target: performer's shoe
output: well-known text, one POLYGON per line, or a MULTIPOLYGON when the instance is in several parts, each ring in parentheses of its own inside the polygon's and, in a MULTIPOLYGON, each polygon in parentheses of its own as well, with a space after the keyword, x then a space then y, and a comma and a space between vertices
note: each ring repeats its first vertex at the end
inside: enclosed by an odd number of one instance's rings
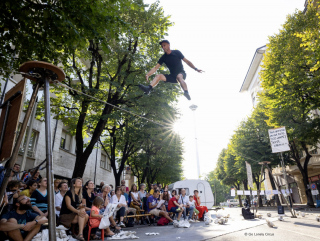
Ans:
POLYGON ((149 95, 152 89, 152 86, 151 85, 147 86, 140 84, 138 85, 141 90, 144 91, 145 94, 148 95, 149 95))
POLYGON ((189 100, 191 100, 191 98, 188 92, 189 91, 184 91, 184 96, 189 100))

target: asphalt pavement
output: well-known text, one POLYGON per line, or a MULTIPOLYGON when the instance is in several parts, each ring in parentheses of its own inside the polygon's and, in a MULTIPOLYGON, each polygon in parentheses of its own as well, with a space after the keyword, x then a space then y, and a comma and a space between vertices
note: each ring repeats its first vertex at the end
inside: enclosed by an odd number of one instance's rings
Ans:
MULTIPOLYGON (((234 207, 236 208, 226 208, 217 212, 225 214, 231 214, 227 224, 221 225, 213 223, 207 225, 203 222, 191 223, 190 228, 176 228, 172 226, 156 226, 136 225, 130 228, 125 228, 124 231, 134 231, 136 236, 141 240, 163 241, 164 240, 188 240, 198 241, 211 240, 243 240, 247 241, 256 240, 279 240, 283 241, 288 240, 294 240, 305 241, 320 240, 320 222, 316 222, 316 216, 320 214, 320 212, 305 212, 305 217, 298 216, 297 218, 291 218, 290 212, 286 211, 284 218, 284 221, 279 221, 278 218, 277 210, 262 210, 257 212, 262 215, 262 219, 244 220, 241 214, 241 208, 234 207), (272 221, 277 226, 274 228, 270 228, 266 223, 266 218, 272 221), (151 236, 146 235, 146 233, 159 233, 159 235, 151 236), (271 218, 267 218, 267 213, 271 213, 271 218)), ((217 213, 214 211, 210 211, 211 217, 215 219, 217 213)), ((105 238, 105 240, 110 240, 110 238, 105 238)))

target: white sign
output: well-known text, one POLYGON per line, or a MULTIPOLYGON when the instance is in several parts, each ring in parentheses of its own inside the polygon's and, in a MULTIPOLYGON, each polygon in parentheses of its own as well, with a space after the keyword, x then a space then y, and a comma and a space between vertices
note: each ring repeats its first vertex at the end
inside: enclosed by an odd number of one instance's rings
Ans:
POLYGON ((237 190, 237 195, 243 195, 243 190, 237 190))
POLYGON ((257 195, 257 191, 252 191, 252 195, 257 195))
POLYGON ((271 193, 272 195, 271 190, 266 190, 265 193, 266 191, 266 195, 271 195, 271 193))
POLYGON ((260 194, 260 195, 264 195, 265 194, 263 189, 262 191, 261 189, 260 194))
POLYGON ((317 190, 311 190, 313 196, 314 195, 318 195, 319 193, 319 191, 317 190))
POLYGON ((289 151, 290 149, 286 131, 285 127, 282 127, 274 129, 270 129, 268 130, 272 151, 272 153, 276 153, 280 152, 289 151))
POLYGON ((248 183, 249 187, 253 188, 253 182, 252 173, 251 164, 249 164, 246 160, 246 165, 247 175, 248 183))
POLYGON ((246 195, 250 195, 250 191, 249 190, 245 190, 244 193, 246 195))
POLYGON ((272 190, 273 194, 279 194, 278 190, 272 190))
POLYGON ((235 194, 235 190, 233 189, 231 189, 231 196, 233 196, 234 198, 235 194))

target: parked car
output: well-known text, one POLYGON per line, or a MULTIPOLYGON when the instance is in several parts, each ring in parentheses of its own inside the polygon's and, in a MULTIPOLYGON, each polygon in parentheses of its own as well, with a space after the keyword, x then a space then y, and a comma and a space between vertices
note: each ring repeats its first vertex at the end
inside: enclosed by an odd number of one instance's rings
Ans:
POLYGON ((227 199, 228 206, 231 207, 238 206, 239 205, 239 201, 236 199, 229 199, 228 201, 227 199))

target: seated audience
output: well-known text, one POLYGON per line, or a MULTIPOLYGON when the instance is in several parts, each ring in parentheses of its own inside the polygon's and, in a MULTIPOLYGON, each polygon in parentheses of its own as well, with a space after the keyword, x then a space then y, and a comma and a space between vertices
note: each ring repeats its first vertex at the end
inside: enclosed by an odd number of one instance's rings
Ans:
POLYGON ((9 181, 15 180, 16 181, 20 181, 20 164, 15 163, 10 174, 9 181))
POLYGON ((59 183, 58 187, 59 191, 55 196, 55 208, 56 214, 59 218, 60 215, 60 212, 64 196, 68 190, 68 186, 67 182, 63 182, 63 181, 59 183))
POLYGON ((56 195, 59 191, 58 186, 61 181, 60 179, 55 179, 54 182, 54 191, 56 195))
POLYGON ((198 211, 199 211, 198 218, 199 216, 199 220, 203 220, 203 215, 206 213, 204 212, 208 212, 208 210, 206 206, 201 206, 200 196, 198 194, 198 190, 194 190, 194 194, 195 206, 198 211))
POLYGON ((15 180, 11 180, 13 181, 9 181, 7 187, 6 192, 8 203, 5 207, 3 213, 10 212, 8 211, 14 210, 14 199, 18 198, 20 192, 19 185, 19 181, 15 180))
POLYGON ((83 190, 82 202, 85 206, 85 209, 88 215, 90 215, 90 213, 93 201, 95 199, 94 190, 94 182, 90 180, 88 180, 85 184, 83 190))
POLYGON ((189 204, 189 198, 190 197, 186 196, 186 191, 185 189, 181 189, 181 194, 179 198, 178 203, 183 206, 184 210, 183 213, 184 219, 192 220, 193 213, 194 211, 194 207, 191 207, 189 204), (187 216, 188 212, 189 214, 188 219, 187 216))
POLYGON ((147 210, 151 215, 158 216, 156 217, 162 216, 166 218, 171 222, 173 222, 173 221, 170 217, 166 211, 160 210, 157 208, 158 202, 158 200, 160 193, 158 190, 155 190, 152 196, 149 196, 148 200, 147 198, 147 210))
POLYGON ((139 188, 139 192, 138 192, 140 200, 142 201, 142 208, 144 211, 146 207, 147 193, 145 190, 145 186, 146 188, 145 184, 140 184, 139 188))
POLYGON ((72 223, 73 224, 77 224, 78 223, 79 228, 79 232, 77 236, 76 237, 77 240, 81 240, 84 241, 83 230, 89 218, 85 210, 85 206, 81 203, 82 199, 82 179, 80 178, 75 178, 71 180, 70 190, 66 192, 62 204, 60 214, 60 222, 65 226, 70 228, 72 223))
POLYGON ((15 203, 15 210, 9 212, 5 214, 1 217, 0 224, 0 231, 5 232, 8 237, 12 240, 17 241, 29 241, 40 231, 41 225, 47 222, 47 218, 43 216, 39 216, 39 215, 31 211, 31 205, 30 200, 27 196, 23 195, 18 197, 15 203))
POLYGON ((199 213, 200 212, 196 209, 195 205, 195 201, 193 195, 190 195, 189 198, 189 206, 194 208, 194 210, 192 218, 193 221, 197 220, 197 216, 199 213))
POLYGON ((27 185, 27 189, 26 189, 22 191, 21 191, 19 195, 24 195, 30 198, 32 194, 38 187, 38 185, 36 181, 34 180, 30 180, 25 184, 27 185))
MULTIPOLYGON (((100 214, 100 209, 103 208, 104 202, 104 201, 101 197, 97 196, 94 200, 92 204, 89 221, 92 228, 98 228, 102 218, 103 218, 103 215, 100 214)), ((109 227, 107 228, 106 229, 105 235, 106 237, 110 237, 115 234, 111 231, 109 227)), ((96 240, 100 238, 95 234, 91 235, 91 239, 96 240)), ((102 240, 102 237, 101 238, 102 240)))
POLYGON ((183 206, 178 203, 179 195, 177 194, 173 196, 172 197, 169 201, 168 204, 168 208, 169 212, 176 213, 178 213, 177 221, 181 221, 180 220, 181 215, 184 210, 183 206))
POLYGON ((47 210, 48 208, 47 189, 47 178, 41 178, 38 184, 39 188, 34 191, 31 196, 31 199, 32 209, 40 215, 42 216, 46 216, 46 218, 48 214, 47 210))
MULTIPOLYGON (((140 215, 141 213, 142 202, 141 202, 137 188, 138 187, 134 184, 133 183, 131 189, 129 193, 131 198, 130 207, 135 209, 136 210, 136 214, 140 215)), ((138 218, 137 216, 137 220, 140 220, 139 216, 138 218)))
POLYGON ((162 194, 161 193, 161 197, 160 200, 164 200, 165 201, 164 205, 166 209, 167 212, 168 210, 168 203, 171 198, 171 196, 166 188, 165 188, 162 194))
POLYGON ((123 228, 125 225, 123 222, 123 221, 127 206, 127 203, 124 195, 122 195, 122 191, 121 187, 117 187, 116 190, 115 194, 116 195, 112 196, 111 201, 112 204, 117 204, 117 206, 119 209, 116 214, 117 218, 119 218, 120 221, 119 226, 123 228))
POLYGON ((130 188, 126 187, 125 182, 125 180, 121 180, 121 186, 125 186, 126 188, 125 192, 128 194, 129 193, 129 189, 130 188))

